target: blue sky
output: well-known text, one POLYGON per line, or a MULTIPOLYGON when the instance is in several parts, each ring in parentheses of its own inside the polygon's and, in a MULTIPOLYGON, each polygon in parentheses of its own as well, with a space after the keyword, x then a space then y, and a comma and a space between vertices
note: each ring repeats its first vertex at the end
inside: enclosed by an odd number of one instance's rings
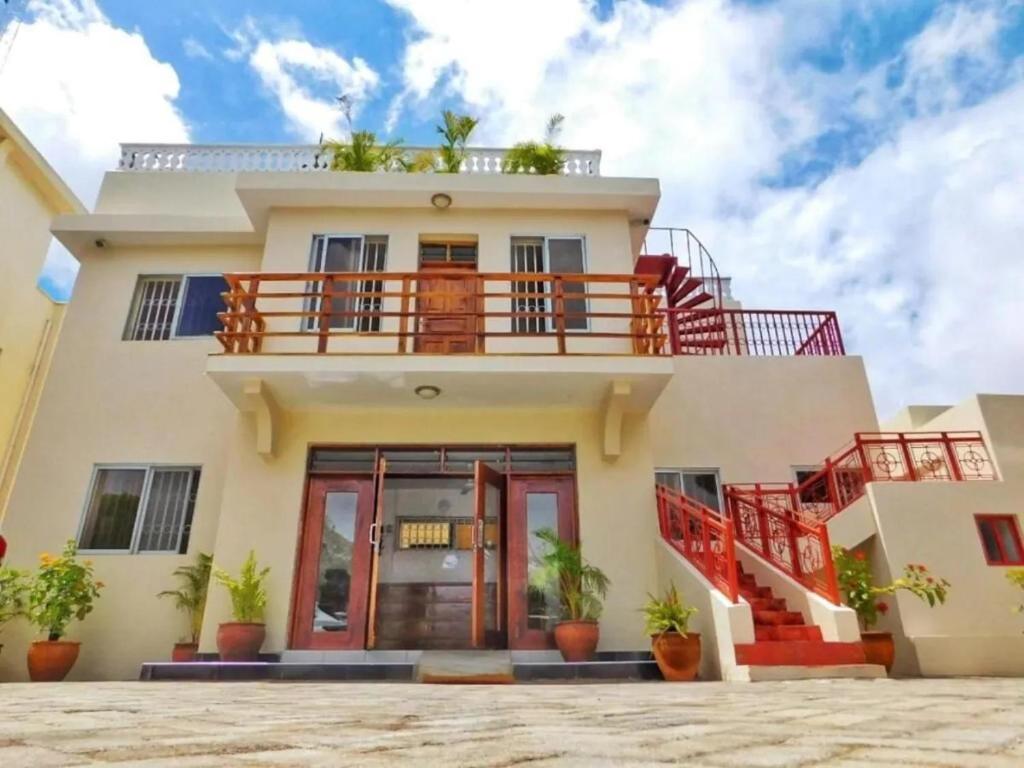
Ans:
MULTIPOLYGON (((695 229, 748 306, 838 308, 850 347, 864 355, 883 411, 910 400, 952 401, 976 390, 1020 391, 1024 377, 1024 343, 1006 319, 1023 320, 1012 285, 1024 283, 1019 249, 1024 192, 1024 3, 1020 0, 516 0, 403 0, 162 2, 158 6, 126 0, 12 0, 0 17, 0 102, 90 206, 104 172, 116 166, 118 141, 306 142, 346 132, 333 98, 343 91, 354 96, 357 126, 414 144, 433 143, 436 115, 447 107, 483 118, 474 143, 503 145, 539 134, 548 114, 565 113, 565 144, 603 150, 605 174, 659 176, 663 192, 657 223, 695 229), (978 327, 985 329, 992 344, 978 344, 978 327)), ((58 250, 53 252, 41 285, 59 297, 71 292, 76 264, 58 250)))

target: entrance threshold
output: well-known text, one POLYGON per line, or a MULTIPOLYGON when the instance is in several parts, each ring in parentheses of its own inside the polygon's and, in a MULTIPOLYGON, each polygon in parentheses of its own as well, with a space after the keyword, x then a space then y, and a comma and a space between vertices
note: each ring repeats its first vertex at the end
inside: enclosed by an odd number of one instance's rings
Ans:
POLYGON ((416 678, 419 682, 446 684, 507 684, 515 682, 513 662, 510 651, 427 651, 422 654, 417 665, 416 678))

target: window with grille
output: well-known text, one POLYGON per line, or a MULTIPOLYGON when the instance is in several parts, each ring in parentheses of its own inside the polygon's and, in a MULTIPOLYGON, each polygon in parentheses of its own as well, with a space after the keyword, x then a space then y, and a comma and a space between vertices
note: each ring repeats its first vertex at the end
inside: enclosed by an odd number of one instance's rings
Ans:
POLYGON ((223 327, 217 315, 226 309, 221 294, 227 290, 227 284, 221 274, 191 274, 185 275, 139 276, 124 337, 126 340, 147 341, 212 335, 223 327))
POLYGON ((720 487, 718 471, 709 469, 699 470, 685 470, 665 469, 656 471, 656 484, 664 486, 681 493, 711 509, 721 512, 720 487))
MULTIPOLYGON (((532 274, 586 274, 583 237, 515 237, 511 244, 511 268, 514 273, 532 274)), ((556 329, 554 285, 548 281, 532 280, 525 278, 513 282, 513 332, 523 334, 538 334, 556 329)), ((584 332, 589 326, 587 314, 586 283, 562 282, 564 297, 565 329, 584 332)))
POLYGON ((186 554, 200 475, 200 469, 193 467, 134 466, 102 466, 96 467, 78 539, 81 550, 127 552, 165 552, 186 554))
POLYGON ((976 522, 986 560, 989 565, 1019 566, 1024 564, 1024 551, 1016 518, 1012 515, 975 515, 976 522))
MULTIPOLYGON (((325 301, 329 301, 330 314, 325 318, 330 329, 364 332, 380 332, 384 284, 382 280, 357 280, 333 279, 327 281, 314 283, 309 286, 309 292, 321 294, 308 302, 308 311, 319 312, 325 301)), ((312 242, 311 270, 315 272, 385 272, 388 238, 384 236, 354 235, 316 235, 312 242)), ((320 328, 321 317, 309 317, 306 329, 320 328)))

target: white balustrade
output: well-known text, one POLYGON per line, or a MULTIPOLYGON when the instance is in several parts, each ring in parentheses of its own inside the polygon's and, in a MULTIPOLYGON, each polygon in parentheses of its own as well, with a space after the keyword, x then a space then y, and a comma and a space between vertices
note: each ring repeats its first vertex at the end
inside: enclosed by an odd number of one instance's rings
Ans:
MULTIPOLYGON (((317 145, 220 145, 122 144, 119 171, 172 172, 325 171, 330 169, 330 152, 317 145)), ((500 174, 507 149, 496 148, 468 148, 460 173, 500 174)), ((600 176, 600 150, 567 150, 563 174, 573 176, 600 176)), ((431 147, 404 147, 406 157, 410 160, 418 154, 436 149, 431 147)))

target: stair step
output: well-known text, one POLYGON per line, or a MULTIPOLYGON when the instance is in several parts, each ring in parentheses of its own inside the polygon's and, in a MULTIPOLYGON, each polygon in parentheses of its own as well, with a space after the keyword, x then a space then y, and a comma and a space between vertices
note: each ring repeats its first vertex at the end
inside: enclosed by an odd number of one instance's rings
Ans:
POLYGON ((726 345, 727 340, 723 338, 714 338, 712 339, 681 339, 681 346, 691 348, 710 348, 721 349, 726 345))
POLYGON ((788 611, 788 604, 784 598, 753 597, 748 599, 748 603, 750 603, 752 610, 765 611, 788 611))
MULTIPOLYGON (((676 293, 680 286, 686 279, 689 272, 689 268, 678 264, 665 281, 665 290, 666 296, 671 297, 676 293)), ((668 306, 673 306, 672 302, 668 301, 668 306)))
POLYGON ((764 598, 771 599, 775 597, 771 587, 759 587, 761 586, 749 587, 741 584, 739 589, 740 595, 749 601, 752 599, 764 598))
POLYGON ((762 625, 754 627, 756 641, 823 641, 823 637, 819 626, 811 625, 762 625))
POLYGON ((703 281, 696 278, 690 277, 678 283, 678 287, 668 293, 668 305, 674 307, 679 307, 686 308, 685 304, 681 303, 687 296, 697 289, 701 287, 703 281))
POLYGON ((804 619, 801 613, 792 611, 774 610, 753 610, 753 620, 755 625, 805 625, 804 619))
POLYGON ((684 309, 689 309, 713 300, 713 296, 705 291, 702 291, 684 302, 677 305, 677 308, 684 309))
POLYGON ((755 666, 823 666, 853 664, 865 664, 864 650, 860 643, 850 643, 811 641, 766 641, 749 644, 735 644, 737 664, 755 666))
POLYGON ((657 275, 663 284, 676 266, 676 261, 670 254, 656 255, 651 254, 638 256, 634 268, 634 274, 639 275, 657 275))

